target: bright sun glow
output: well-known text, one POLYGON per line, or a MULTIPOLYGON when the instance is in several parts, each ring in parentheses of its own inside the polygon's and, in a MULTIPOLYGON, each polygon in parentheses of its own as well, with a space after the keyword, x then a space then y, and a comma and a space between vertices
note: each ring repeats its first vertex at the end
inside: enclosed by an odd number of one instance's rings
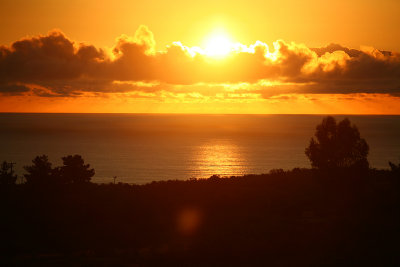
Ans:
POLYGON ((216 34, 212 36, 206 41, 205 49, 204 51, 206 55, 214 57, 221 57, 225 56, 231 52, 233 45, 229 38, 222 34, 216 34))

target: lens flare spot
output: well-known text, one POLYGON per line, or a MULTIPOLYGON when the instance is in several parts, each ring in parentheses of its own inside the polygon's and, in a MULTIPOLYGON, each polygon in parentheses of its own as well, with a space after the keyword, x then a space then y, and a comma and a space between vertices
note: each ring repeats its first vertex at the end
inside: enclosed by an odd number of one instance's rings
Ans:
POLYGON ((181 211, 178 215, 177 222, 179 231, 183 234, 186 235, 190 235, 195 233, 199 226, 200 225, 201 217, 199 210, 191 208, 187 209, 185 209, 181 211))

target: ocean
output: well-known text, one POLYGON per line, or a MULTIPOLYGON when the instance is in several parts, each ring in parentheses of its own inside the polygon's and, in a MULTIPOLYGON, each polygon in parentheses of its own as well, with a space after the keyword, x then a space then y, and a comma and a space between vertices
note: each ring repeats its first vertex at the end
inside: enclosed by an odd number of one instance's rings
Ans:
MULTIPOLYGON (((61 157, 68 155, 79 154, 95 169, 94 182, 108 183, 113 181, 113 176, 117 177, 116 182, 141 184, 157 180, 205 178, 215 174, 223 176, 266 173, 275 168, 290 169, 297 167, 310 167, 310 163, 305 155, 304 151, 315 131, 316 125, 320 123, 324 115, 210 115, 172 114, 15 114, 1 113, 0 118, 0 161, 16 162, 15 171, 21 178, 25 172, 23 166, 30 165, 33 158, 38 155, 47 155, 54 166, 60 166, 62 162, 61 157)), ((345 117, 357 125, 363 138, 365 138, 370 147, 369 161, 373 168, 388 168, 388 161, 400 162, 400 116, 363 115, 339 115, 334 117, 339 120, 345 117)))

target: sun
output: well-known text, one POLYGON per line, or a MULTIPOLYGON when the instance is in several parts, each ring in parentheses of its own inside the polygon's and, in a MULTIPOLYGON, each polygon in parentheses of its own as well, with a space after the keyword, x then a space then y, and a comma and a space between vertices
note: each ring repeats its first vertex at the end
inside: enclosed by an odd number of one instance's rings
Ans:
POLYGON ((233 45, 229 38, 226 35, 222 34, 214 34, 207 39, 205 43, 205 47, 204 51, 207 56, 214 57, 223 57, 228 55, 232 50, 233 45))

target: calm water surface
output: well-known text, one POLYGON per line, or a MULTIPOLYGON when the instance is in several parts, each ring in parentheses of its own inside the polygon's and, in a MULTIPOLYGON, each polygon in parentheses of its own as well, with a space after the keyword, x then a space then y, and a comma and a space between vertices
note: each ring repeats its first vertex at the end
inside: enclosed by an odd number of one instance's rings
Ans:
MULTIPOLYGON (((17 162, 16 168, 18 176, 24 174, 23 166, 28 165, 36 155, 47 154, 54 166, 61 165, 61 157, 70 154, 80 154, 96 171, 94 182, 111 182, 113 176, 118 176, 117 181, 133 183, 145 183, 153 180, 176 179, 187 179, 193 177, 208 177, 214 174, 227 175, 257 174, 265 173, 274 168, 291 169, 295 167, 310 167, 309 162, 305 155, 304 151, 315 131, 316 125, 320 123, 323 117, 318 115, 195 115, 79 114, 0 114, 0 160, 17 162)), ((388 168, 388 161, 400 162, 400 116, 335 116, 338 120, 347 117, 358 126, 359 130, 370 146, 369 160, 373 168, 388 168)))

